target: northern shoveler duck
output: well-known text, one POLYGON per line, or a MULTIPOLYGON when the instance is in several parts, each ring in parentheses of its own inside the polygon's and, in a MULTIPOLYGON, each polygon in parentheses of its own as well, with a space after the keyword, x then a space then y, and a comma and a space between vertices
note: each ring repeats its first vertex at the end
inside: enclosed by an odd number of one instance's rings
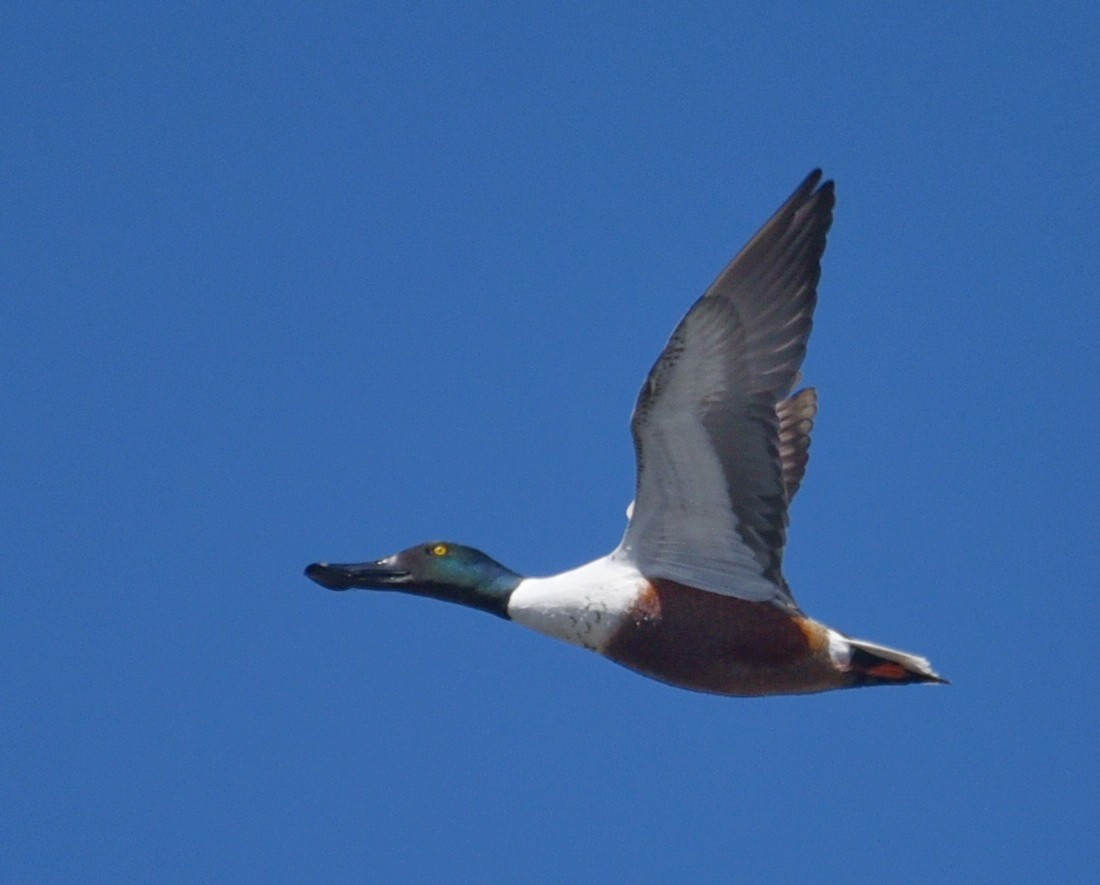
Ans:
POLYGON ((636 499, 627 512, 629 523, 621 543, 611 554, 568 572, 541 578, 521 576, 476 549, 447 541, 429 541, 376 561, 354 564, 312 563, 304 574, 325 588, 394 590, 471 606, 589 649, 651 678, 691 690, 741 696, 815 692, 868 685, 943 682, 925 658, 848 636, 806 616, 797 605, 781 569, 789 505, 803 478, 818 400, 812 387, 796 391, 811 326, 822 257, 834 205, 834 185, 814 170, 685 315, 644 382, 631 419, 637 460, 636 499))

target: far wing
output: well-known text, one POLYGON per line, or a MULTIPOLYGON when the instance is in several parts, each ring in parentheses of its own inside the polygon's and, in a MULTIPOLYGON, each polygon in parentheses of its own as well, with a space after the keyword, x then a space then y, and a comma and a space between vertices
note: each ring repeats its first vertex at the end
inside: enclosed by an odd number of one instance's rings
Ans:
POLYGON ((783 485, 788 506, 802 483, 809 457, 810 435, 817 412, 817 397, 815 388, 805 388, 778 403, 776 409, 779 426, 779 445, 778 450, 781 466, 783 485))

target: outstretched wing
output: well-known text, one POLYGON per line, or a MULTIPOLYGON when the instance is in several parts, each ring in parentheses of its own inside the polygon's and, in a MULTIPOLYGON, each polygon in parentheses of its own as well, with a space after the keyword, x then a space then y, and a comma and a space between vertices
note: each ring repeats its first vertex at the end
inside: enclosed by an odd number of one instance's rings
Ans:
POLYGON ((812 322, 820 264, 834 204, 833 184, 814 171, 752 239, 683 318, 642 386, 631 423, 637 458, 636 502, 620 549, 647 577, 661 577, 713 592, 796 607, 781 571, 789 499, 801 480, 816 397, 804 391, 785 400, 798 376, 812 322))

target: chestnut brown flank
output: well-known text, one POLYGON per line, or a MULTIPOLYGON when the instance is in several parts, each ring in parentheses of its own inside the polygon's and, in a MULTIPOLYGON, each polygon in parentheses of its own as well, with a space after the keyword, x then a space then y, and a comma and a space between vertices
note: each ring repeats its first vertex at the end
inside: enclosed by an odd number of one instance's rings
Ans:
POLYGON ((755 602, 699 590, 664 579, 655 579, 603 652, 610 659, 658 679, 682 687, 725 694, 762 694, 777 691, 818 691, 844 683, 846 679, 828 663, 823 629, 816 623, 765 602, 755 602))

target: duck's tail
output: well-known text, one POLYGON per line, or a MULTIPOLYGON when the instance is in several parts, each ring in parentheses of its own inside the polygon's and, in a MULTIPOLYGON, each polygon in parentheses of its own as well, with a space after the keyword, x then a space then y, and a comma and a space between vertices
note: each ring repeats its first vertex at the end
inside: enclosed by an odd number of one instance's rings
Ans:
POLYGON ((948 684, 948 680, 941 677, 933 670, 929 661, 922 657, 866 641, 846 637, 850 650, 850 672, 854 677, 854 686, 916 683, 920 682, 948 684))

